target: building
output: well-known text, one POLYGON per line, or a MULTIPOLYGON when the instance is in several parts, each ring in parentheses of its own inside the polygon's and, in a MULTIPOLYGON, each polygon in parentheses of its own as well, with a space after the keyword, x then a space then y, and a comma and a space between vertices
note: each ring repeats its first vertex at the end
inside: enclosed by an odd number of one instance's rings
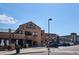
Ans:
POLYGON ((5 43, 2 45, 6 46, 8 41, 8 46, 12 46, 10 45, 15 46, 16 41, 23 49, 24 46, 25 48, 27 44, 29 47, 38 46, 43 46, 43 45, 45 41, 45 35, 44 37, 45 33, 44 35, 44 30, 43 30, 38 26, 31 21, 27 22, 29 23, 22 24, 17 28, 15 32, 11 32, 11 29, 9 29, 9 32, 0 32, 0 43, 4 42, 2 43, 5 43))
POLYGON ((61 41, 66 42, 71 42, 75 44, 79 44, 79 35, 76 34, 78 33, 72 33, 69 35, 62 36, 60 37, 64 40, 61 41))
POLYGON ((47 45, 49 41, 49 43, 59 43, 60 38, 59 35, 51 33, 45 33, 45 40, 47 45))
POLYGON ((43 29, 42 31, 40 27, 35 24, 31 21, 30 22, 20 25, 19 28, 15 31, 15 35, 16 33, 20 34, 24 34, 26 36, 24 38, 26 43, 27 43, 31 46, 36 46, 34 45, 41 46, 42 43, 44 39, 42 37, 44 32, 43 29))
POLYGON ((78 33, 71 33, 70 35, 60 36, 56 34, 52 33, 45 33, 45 31, 41 29, 41 28, 31 21, 28 22, 23 24, 21 24, 13 33, 11 29, 10 29, 6 32, 2 32, 4 31, 0 32, 0 46, 3 48, 0 48, 1 49, 15 49, 15 45, 17 42, 18 46, 19 44, 21 48, 32 47, 43 46, 47 46, 48 42, 53 43, 59 43, 57 44, 64 42, 62 43, 69 42, 73 42, 75 44, 79 44, 79 35, 76 34, 78 33))

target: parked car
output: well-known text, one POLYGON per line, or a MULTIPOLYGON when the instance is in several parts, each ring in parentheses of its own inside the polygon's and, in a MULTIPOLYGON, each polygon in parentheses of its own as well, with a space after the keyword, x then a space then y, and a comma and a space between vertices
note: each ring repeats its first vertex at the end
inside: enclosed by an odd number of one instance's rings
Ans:
POLYGON ((65 42, 58 45, 63 46, 73 46, 75 44, 71 42, 65 42))
POLYGON ((51 43, 51 45, 50 43, 48 47, 51 47, 58 48, 58 43, 51 43))
POLYGON ((74 43, 69 43, 71 47, 72 45, 73 47, 74 43))
POLYGON ((70 46, 70 44, 68 43, 63 43, 63 46, 70 46))

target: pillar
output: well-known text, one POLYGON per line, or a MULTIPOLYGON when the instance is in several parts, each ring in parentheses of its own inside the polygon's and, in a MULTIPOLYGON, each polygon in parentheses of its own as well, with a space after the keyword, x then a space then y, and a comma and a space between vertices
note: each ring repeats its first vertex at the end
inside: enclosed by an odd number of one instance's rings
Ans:
POLYGON ((0 40, 0 47, 1 45, 1 38, 0 40))
POLYGON ((4 38, 4 46, 7 46, 6 41, 4 38))
POLYGON ((1 46, 4 46, 4 40, 2 38, 1 42, 1 46))
POLYGON ((9 46, 9 40, 6 40, 6 45, 9 46))

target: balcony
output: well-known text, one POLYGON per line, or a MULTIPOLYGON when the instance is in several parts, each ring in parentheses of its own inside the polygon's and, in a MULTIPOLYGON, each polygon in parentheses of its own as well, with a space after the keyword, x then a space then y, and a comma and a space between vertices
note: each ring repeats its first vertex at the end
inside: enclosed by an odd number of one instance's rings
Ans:
POLYGON ((13 37, 13 39, 25 39, 25 35, 23 34, 14 34, 13 37))
POLYGON ((25 36, 25 38, 30 40, 31 38, 31 40, 36 39, 36 36, 30 35, 32 36, 25 36))

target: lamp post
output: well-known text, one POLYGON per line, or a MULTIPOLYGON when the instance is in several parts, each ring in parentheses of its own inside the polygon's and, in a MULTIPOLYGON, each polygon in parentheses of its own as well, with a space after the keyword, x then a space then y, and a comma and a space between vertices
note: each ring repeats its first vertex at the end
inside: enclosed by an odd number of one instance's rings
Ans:
POLYGON ((48 19, 48 43, 47 41, 48 45, 47 43, 48 47, 48 56, 50 52, 49 42, 50 36, 49 37, 50 33, 50 21, 53 19, 50 19, 52 18, 48 19))

